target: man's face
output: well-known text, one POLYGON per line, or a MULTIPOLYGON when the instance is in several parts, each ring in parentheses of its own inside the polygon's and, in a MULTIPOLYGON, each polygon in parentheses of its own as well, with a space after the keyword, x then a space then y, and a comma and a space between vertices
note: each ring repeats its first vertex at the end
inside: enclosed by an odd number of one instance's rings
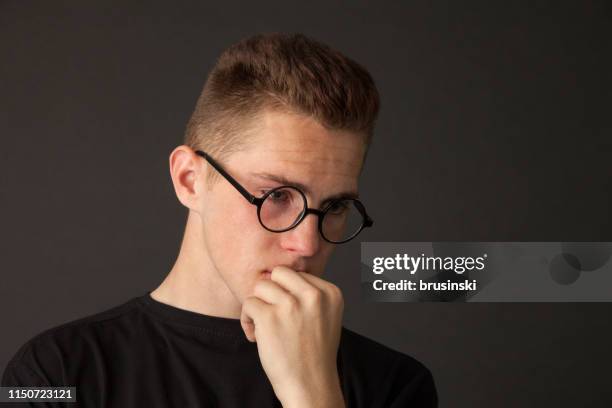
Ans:
MULTIPOLYGON (((329 131, 311 118, 266 110, 258 126, 256 134, 244 150, 232 154, 220 164, 252 194, 259 197, 266 191, 285 184, 302 184, 309 190, 305 192, 309 208, 321 208, 321 204, 330 197, 343 193, 357 193, 359 174, 365 150, 362 137, 347 131, 329 131)), ((221 177, 209 190, 203 189, 200 214, 202 218, 205 250, 210 258, 211 263, 232 293, 241 302, 250 295, 256 282, 279 264, 320 277, 335 245, 324 240, 319 233, 317 216, 310 214, 294 229, 280 233, 271 232, 263 228, 258 220, 256 206, 251 204, 228 182, 221 177)), ((206 181, 201 177, 199 181, 203 186, 206 181)), ((215 171, 209 165, 206 171, 215 171)))

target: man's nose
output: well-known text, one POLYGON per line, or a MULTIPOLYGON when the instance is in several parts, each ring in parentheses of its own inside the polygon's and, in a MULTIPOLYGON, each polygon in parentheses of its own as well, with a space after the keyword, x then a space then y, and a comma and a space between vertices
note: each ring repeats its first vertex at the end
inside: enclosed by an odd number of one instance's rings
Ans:
POLYGON ((318 227, 318 217, 313 214, 307 214, 298 226, 281 234, 282 236, 282 245, 284 249, 297 252, 301 256, 307 257, 315 255, 318 252, 321 238, 318 227))

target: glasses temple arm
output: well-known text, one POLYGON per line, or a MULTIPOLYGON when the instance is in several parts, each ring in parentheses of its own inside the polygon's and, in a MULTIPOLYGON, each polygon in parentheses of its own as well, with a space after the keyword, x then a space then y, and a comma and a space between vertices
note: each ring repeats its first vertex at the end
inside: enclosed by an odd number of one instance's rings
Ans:
POLYGON ((195 153, 203 157, 208 163, 234 186, 243 197, 253 204, 257 199, 256 197, 251 194, 230 175, 206 153, 198 149, 195 153))

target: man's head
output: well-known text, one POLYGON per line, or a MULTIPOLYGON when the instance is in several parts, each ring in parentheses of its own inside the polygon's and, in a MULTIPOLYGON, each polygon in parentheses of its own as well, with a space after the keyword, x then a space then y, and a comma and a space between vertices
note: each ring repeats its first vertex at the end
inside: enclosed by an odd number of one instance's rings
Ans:
POLYGON ((283 265, 320 276, 334 247, 320 236, 316 217, 310 214, 294 229, 281 233, 269 232, 259 224, 255 207, 248 202, 203 159, 192 152, 204 150, 252 194, 259 197, 266 191, 284 184, 304 186, 309 208, 321 208, 328 198, 344 193, 357 193, 358 180, 379 108, 379 96, 372 79, 366 70, 337 51, 301 35, 255 35, 225 50, 209 76, 187 127, 184 144, 172 153, 173 180, 179 200, 191 210, 188 222, 197 223, 201 236, 201 250, 207 259, 207 268, 215 271, 240 303, 247 296, 264 271, 283 265), (186 181, 178 174, 188 169, 193 173, 193 189, 179 185, 186 181))
MULTIPOLYGON (((368 72, 358 64, 325 45, 301 35, 268 34, 250 37, 230 47, 222 53, 208 78, 187 126, 184 144, 194 149, 199 148, 222 160, 228 155, 244 147, 257 132, 262 114, 269 111, 298 114, 312 118, 328 129, 350 131, 356 134, 367 147, 370 142, 379 108, 379 96, 373 81, 368 72)), ((216 173, 212 173, 211 178, 216 179, 216 173)))

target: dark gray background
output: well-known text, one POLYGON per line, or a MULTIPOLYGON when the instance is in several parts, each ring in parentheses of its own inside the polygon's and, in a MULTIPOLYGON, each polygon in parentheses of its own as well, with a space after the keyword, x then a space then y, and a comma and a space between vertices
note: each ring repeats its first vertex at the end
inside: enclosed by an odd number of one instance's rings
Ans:
MULTIPOLYGON (((302 32, 330 44, 365 65, 372 72, 382 94, 383 108, 360 188, 377 225, 360 238, 369 241, 611 241, 611 54, 610 7, 603 2, 407 2, 368 4, 223 2, 98 2, 2 1, 0 5, 0 198, 1 208, 0 369, 23 342, 46 328, 108 308, 156 287, 171 267, 178 252, 187 211, 174 196, 168 169, 168 154, 182 139, 184 127, 214 59, 225 47, 243 37, 262 31, 302 32)), ((612 400, 610 385, 611 347, 610 304, 431 304, 363 303, 359 291, 359 241, 338 249, 328 276, 344 290, 346 301, 345 326, 422 360, 434 373, 443 407, 608 406, 612 400)))

